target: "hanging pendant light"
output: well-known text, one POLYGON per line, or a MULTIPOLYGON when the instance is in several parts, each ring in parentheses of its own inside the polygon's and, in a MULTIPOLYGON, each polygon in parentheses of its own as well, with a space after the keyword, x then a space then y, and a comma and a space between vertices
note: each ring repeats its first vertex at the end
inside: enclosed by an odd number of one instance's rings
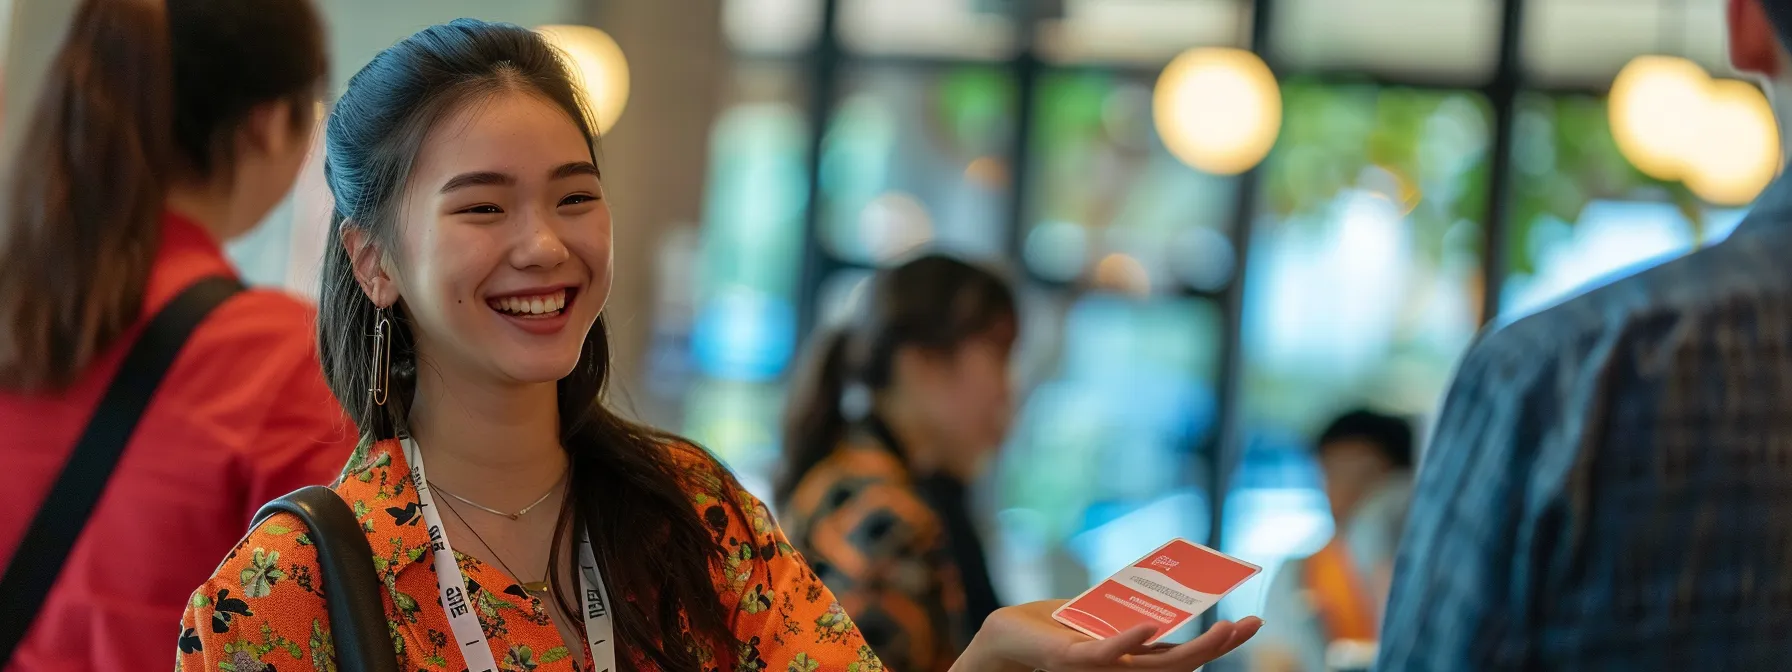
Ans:
POLYGON ((630 84, 627 60, 614 39, 602 30, 588 26, 568 25, 549 25, 536 28, 536 32, 564 55, 585 99, 585 104, 600 135, 608 132, 619 119, 627 103, 630 84))
MULTIPOLYGON (((1711 77, 1701 66, 1683 57, 1655 54, 1635 57, 1615 76, 1608 100, 1608 118, 1613 138, 1621 154, 1642 173, 1659 180, 1683 182, 1699 198, 1718 205, 1743 205, 1753 200, 1776 175, 1781 165, 1780 130, 1765 95, 1754 85, 1740 80, 1711 77)), ((1664 53, 1679 53, 1678 34, 1670 31, 1677 25, 1664 19, 1668 11, 1664 5, 1661 46, 1664 53)))
POLYGON ((1215 175, 1230 175, 1245 172, 1263 160, 1275 143, 1282 121, 1282 104, 1278 82, 1270 69, 1255 53, 1235 48, 1195 48, 1178 55, 1160 74, 1153 96, 1153 115, 1156 129, 1169 151, 1184 163, 1215 175))

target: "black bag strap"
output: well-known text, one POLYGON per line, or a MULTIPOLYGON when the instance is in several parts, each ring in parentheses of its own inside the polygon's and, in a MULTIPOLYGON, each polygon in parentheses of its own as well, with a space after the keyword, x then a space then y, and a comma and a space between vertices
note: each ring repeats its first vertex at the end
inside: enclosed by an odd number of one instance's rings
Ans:
POLYGON ((152 318, 125 357, 51 489, 32 520, 0 579, 0 661, 9 661, 30 628, 105 489, 142 416, 191 333, 217 307, 244 288, 237 279, 225 277, 205 278, 186 288, 152 318))
POLYGON ((351 509, 333 490, 319 486, 308 486, 268 503, 259 510, 254 519, 254 527, 276 513, 290 513, 301 519, 307 529, 318 557, 338 669, 344 672, 399 672, 396 653, 383 607, 383 587, 374 570, 372 549, 351 509))

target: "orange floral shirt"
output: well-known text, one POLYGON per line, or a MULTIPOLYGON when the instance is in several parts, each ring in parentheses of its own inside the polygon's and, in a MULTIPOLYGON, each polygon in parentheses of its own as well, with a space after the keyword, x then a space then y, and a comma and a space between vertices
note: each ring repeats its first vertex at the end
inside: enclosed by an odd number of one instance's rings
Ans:
POLYGON ((814 561, 814 570, 854 615, 876 653, 894 669, 916 672, 946 672, 968 644, 959 637, 965 617, 964 591, 958 568, 947 550, 942 520, 915 489, 907 467, 891 451, 862 435, 845 441, 833 454, 805 474, 781 514, 800 552, 814 561))
MULTIPOLYGON (((830 592, 787 541, 760 501, 731 484, 721 466, 701 449, 677 445, 674 458, 704 485, 689 493, 694 507, 709 521, 727 520, 714 528, 729 557, 711 572, 718 598, 732 609, 731 627, 738 644, 735 671, 815 672, 819 670, 878 672, 884 668, 830 592)), ((297 517, 279 513, 252 530, 190 600, 181 624, 176 672, 337 670, 315 549, 297 517)), ((448 618, 436 599, 437 585, 409 469, 397 440, 359 447, 334 488, 355 511, 373 548, 375 568, 385 587, 385 610, 403 669, 424 672, 458 672, 467 666, 453 640, 448 618)), ((590 668, 588 650, 569 651, 542 604, 502 571, 456 553, 499 669, 522 672, 568 672, 590 668)), ((637 656, 636 667, 651 667, 637 656)))

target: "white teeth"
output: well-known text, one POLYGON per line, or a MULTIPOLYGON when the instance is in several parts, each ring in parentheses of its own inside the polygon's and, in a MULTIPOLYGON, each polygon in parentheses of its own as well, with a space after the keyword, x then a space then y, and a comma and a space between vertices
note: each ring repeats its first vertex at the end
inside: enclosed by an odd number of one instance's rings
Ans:
POLYGON ((522 315, 542 315, 554 313, 564 309, 566 297, 566 290, 559 290, 550 294, 526 297, 506 297, 487 301, 489 306, 497 310, 508 313, 522 315))

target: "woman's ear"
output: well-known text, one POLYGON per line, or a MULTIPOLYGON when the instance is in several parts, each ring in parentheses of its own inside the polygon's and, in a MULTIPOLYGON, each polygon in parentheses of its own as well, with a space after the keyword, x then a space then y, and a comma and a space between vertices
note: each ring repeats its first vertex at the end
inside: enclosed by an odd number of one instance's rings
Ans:
POLYGON ((397 285, 387 270, 387 255, 380 243, 363 228, 355 225, 352 221, 345 221, 341 229, 341 243, 344 247, 357 281, 364 293, 377 307, 388 308, 400 298, 397 285))

